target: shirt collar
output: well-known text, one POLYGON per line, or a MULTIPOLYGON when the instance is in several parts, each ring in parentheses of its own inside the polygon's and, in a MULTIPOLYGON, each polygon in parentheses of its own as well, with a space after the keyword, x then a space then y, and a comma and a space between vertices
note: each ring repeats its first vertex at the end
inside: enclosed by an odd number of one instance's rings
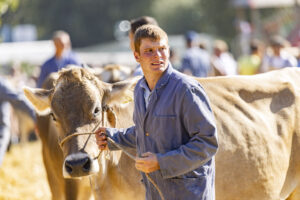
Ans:
POLYGON ((143 77, 141 83, 140 82, 140 87, 144 89, 146 92, 146 90, 149 91, 150 91, 150 90, 147 84, 145 77, 143 77))
MULTIPOLYGON (((169 62, 169 64, 167 68, 163 73, 163 74, 157 83, 154 89, 159 89, 165 85, 168 81, 170 77, 170 76, 173 72, 173 68, 171 64, 169 62)), ((140 87, 144 89, 145 90, 147 90, 151 91, 150 90, 146 82, 146 80, 144 76, 143 77, 140 83, 140 87)))
POLYGON ((173 72, 173 68, 171 64, 169 64, 167 68, 163 74, 162 76, 157 83, 155 87, 156 89, 160 89, 162 87, 166 84, 167 84, 168 80, 169 80, 170 76, 173 72))

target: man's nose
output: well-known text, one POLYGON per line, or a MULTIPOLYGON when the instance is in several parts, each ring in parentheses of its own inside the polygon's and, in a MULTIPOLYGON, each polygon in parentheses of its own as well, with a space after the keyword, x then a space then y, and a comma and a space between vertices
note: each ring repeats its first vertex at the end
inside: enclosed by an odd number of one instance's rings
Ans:
POLYGON ((154 52, 154 56, 157 57, 161 57, 162 54, 161 53, 159 50, 155 50, 154 52))

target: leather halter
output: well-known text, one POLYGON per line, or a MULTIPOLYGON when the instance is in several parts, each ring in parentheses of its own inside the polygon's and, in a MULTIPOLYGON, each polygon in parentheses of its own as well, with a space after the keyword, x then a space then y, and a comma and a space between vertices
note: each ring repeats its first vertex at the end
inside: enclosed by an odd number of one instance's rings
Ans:
MULTIPOLYGON (((112 109, 106 105, 102 107, 102 120, 98 122, 91 132, 74 133, 65 137, 57 142, 59 142, 59 145, 62 150, 64 144, 72 138, 77 136, 84 135, 89 135, 87 139, 83 148, 84 149, 91 136, 91 135, 96 134, 95 132, 100 126, 102 122, 102 127, 104 127, 104 114, 107 110, 112 109)), ((95 158, 98 158, 100 154, 99 152, 99 155, 95 158)))

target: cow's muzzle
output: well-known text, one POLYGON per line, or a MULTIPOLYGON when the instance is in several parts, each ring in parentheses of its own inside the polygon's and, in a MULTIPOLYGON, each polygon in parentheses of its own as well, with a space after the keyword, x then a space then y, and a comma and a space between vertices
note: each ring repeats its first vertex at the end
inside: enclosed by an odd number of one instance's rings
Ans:
POLYGON ((80 153, 75 153, 67 156, 65 159, 63 167, 63 174, 64 178, 79 178, 79 177, 91 175, 97 173, 99 170, 99 166, 97 160, 98 159, 94 159, 86 153, 84 153, 78 152, 80 153))

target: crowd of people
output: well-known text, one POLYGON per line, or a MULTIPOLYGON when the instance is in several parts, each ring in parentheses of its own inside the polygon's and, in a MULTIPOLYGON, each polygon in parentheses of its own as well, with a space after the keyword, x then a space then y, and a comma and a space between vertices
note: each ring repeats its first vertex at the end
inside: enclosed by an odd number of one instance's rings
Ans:
POLYGON ((185 36, 186 42, 186 50, 181 61, 180 71, 187 74, 199 77, 215 76, 238 75, 252 75, 286 67, 300 67, 300 63, 299 56, 295 55, 289 50, 290 46, 289 42, 279 35, 270 36, 270 40, 264 43, 256 39, 251 39, 249 46, 250 52, 235 58, 229 50, 227 43, 223 40, 218 39, 213 42, 212 52, 210 53, 198 42, 197 33, 193 31, 188 31, 185 36))

